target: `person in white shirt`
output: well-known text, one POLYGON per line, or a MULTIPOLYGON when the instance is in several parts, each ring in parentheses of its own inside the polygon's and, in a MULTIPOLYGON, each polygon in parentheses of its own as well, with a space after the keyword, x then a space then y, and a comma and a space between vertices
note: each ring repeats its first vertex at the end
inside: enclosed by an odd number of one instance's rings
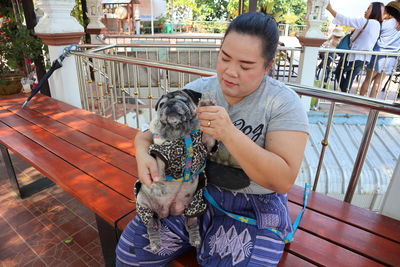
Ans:
MULTIPOLYGON (((372 51, 375 44, 379 36, 381 25, 384 5, 380 2, 372 2, 364 14, 364 18, 349 18, 335 11, 329 2, 326 9, 331 13, 334 18, 333 23, 336 24, 349 26, 355 28, 355 30, 351 37, 351 50, 372 51)), ((366 64, 370 61, 371 55, 354 54, 350 54, 347 56, 342 57, 336 70, 336 79, 340 82, 339 86, 342 92, 348 92, 351 88, 354 79, 360 72, 364 64, 366 64)))
MULTIPOLYGON (((374 51, 384 51, 393 53, 400 51, 400 2, 392 1, 386 5, 384 15, 380 36, 374 48, 374 51)), ((390 56, 392 57, 384 56, 373 56, 368 66, 367 74, 360 90, 360 95, 366 95, 368 91, 370 83, 372 83, 372 87, 369 96, 375 98, 381 86, 382 82, 388 74, 391 74, 400 60, 400 56, 390 56)))

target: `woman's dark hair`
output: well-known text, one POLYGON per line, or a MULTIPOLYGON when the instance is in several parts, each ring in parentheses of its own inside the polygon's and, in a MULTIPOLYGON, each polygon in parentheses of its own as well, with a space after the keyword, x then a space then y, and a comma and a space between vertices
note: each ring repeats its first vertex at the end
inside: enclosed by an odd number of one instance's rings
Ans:
POLYGON ((274 58, 276 49, 278 45, 279 37, 279 33, 276 21, 274 19, 271 15, 258 12, 248 12, 250 13, 245 13, 235 18, 230 24, 225 33, 224 38, 232 31, 240 34, 244 34, 254 36, 260 38, 262 45, 262 52, 264 59, 265 66, 274 58))
POLYGON ((383 22, 382 9, 383 6, 384 8, 384 4, 380 2, 373 2, 370 4, 372 7, 371 13, 368 19, 374 19, 380 22, 381 23, 383 22))
POLYGON ((400 12, 395 8, 391 6, 386 6, 385 8, 387 13, 394 18, 395 18, 398 23, 400 23, 400 12))

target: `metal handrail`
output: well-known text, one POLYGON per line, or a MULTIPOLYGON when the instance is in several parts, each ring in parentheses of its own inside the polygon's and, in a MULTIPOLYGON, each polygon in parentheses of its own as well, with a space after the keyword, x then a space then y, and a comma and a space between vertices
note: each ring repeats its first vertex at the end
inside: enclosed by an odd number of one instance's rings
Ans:
POLYGON ((390 113, 400 115, 400 104, 392 102, 385 100, 375 99, 357 95, 351 95, 343 92, 335 91, 308 86, 297 84, 287 83, 287 85, 298 93, 298 94, 313 97, 321 98, 335 102, 340 103, 349 104, 357 106, 376 110, 390 113))
POLYGON ((397 57, 399 56, 399 52, 394 52, 384 51, 380 52, 376 51, 372 51, 354 50, 348 50, 332 48, 319 48, 318 51, 321 52, 326 52, 338 54, 340 53, 349 54, 356 54, 367 55, 373 55, 392 56, 397 57))
POLYGON ((217 74, 214 70, 206 68, 198 67, 190 67, 186 65, 162 62, 148 59, 143 59, 131 57, 112 55, 90 53, 74 51, 71 54, 82 57, 99 59, 129 64, 142 66, 162 69, 182 72, 190 74, 194 74, 204 76, 211 76, 217 74))
MULTIPOLYGON (((218 44, 199 43, 191 44, 182 44, 160 43, 152 43, 144 44, 140 43, 137 43, 133 44, 116 44, 104 46, 105 45, 94 45, 90 44, 80 45, 77 47, 82 48, 91 48, 104 47, 101 49, 116 48, 121 48, 125 47, 134 48, 138 47, 149 48, 194 48, 192 47, 199 48, 207 48, 218 49, 222 46, 218 44)), ((288 51, 286 50, 301 52, 302 48, 298 47, 278 46, 277 49, 279 51, 288 51)))

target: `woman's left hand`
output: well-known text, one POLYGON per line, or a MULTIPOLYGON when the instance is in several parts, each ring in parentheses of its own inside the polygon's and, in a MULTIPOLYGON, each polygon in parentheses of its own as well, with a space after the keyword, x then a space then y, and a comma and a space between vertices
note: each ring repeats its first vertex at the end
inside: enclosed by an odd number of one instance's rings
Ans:
POLYGON ((219 106, 204 106, 196 108, 197 117, 200 122, 200 130, 210 135, 215 139, 223 142, 224 137, 225 138, 237 128, 233 124, 227 112, 223 107, 219 106))

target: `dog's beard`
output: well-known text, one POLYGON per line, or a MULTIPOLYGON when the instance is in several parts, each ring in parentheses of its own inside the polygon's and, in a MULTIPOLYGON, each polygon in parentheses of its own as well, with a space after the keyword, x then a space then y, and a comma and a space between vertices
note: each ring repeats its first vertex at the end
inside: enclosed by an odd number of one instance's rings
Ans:
POLYGON ((163 138, 170 139, 178 138, 181 136, 188 134, 197 127, 199 122, 195 117, 194 111, 187 105, 183 103, 179 103, 178 101, 174 101, 170 103, 165 103, 164 107, 160 111, 159 116, 160 130, 160 134, 163 138))

